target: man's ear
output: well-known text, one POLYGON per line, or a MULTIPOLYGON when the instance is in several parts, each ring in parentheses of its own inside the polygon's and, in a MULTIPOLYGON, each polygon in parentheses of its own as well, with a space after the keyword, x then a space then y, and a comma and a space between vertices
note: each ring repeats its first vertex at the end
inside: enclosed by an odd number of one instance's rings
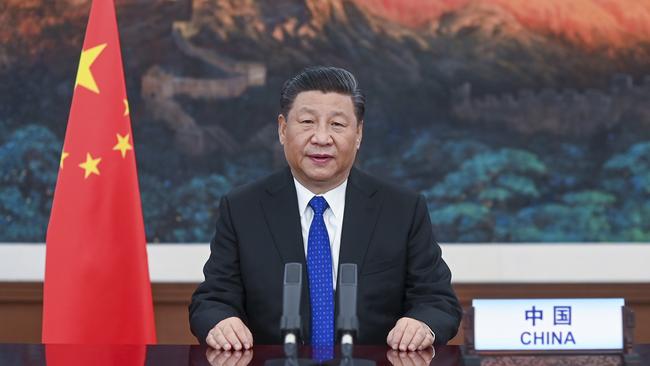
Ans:
POLYGON ((286 133, 287 123, 285 118, 283 114, 279 114, 278 117, 278 134, 281 145, 284 145, 286 137, 286 133))
POLYGON ((357 136, 356 145, 357 149, 359 149, 361 144, 363 132, 363 120, 362 120, 358 122, 357 127, 357 136))

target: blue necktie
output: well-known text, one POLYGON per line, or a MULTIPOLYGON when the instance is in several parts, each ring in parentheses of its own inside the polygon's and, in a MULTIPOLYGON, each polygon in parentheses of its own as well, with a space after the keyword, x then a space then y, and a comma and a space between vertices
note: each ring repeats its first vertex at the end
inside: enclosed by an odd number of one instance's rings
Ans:
POLYGON ((332 268, 332 257, 327 229, 323 217, 323 213, 328 207, 327 201, 321 196, 314 196, 308 204, 313 210, 314 214, 309 231, 307 254, 307 265, 309 281, 312 326, 311 341, 313 347, 332 346, 334 342, 334 298, 332 268))

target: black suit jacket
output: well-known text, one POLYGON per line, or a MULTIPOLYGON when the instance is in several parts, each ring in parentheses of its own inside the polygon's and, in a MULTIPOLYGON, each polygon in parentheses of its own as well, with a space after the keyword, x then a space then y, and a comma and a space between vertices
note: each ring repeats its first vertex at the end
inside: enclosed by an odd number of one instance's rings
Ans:
MULTIPOLYGON (((378 180, 352 167, 348 181, 342 229, 339 263, 356 263, 358 267, 358 292, 359 344, 385 344, 387 335, 400 317, 405 316, 423 321, 435 332, 437 344, 444 344, 456 334, 461 316, 461 309, 450 283, 451 272, 441 257, 441 249, 435 241, 424 197, 378 180)), ((310 306, 307 273, 295 185, 289 167, 249 185, 241 187, 222 197, 218 211, 215 235, 211 242, 211 254, 204 267, 205 281, 199 285, 193 296, 189 309, 191 330, 202 344, 209 330, 220 321, 231 316, 240 317, 251 330, 256 344, 281 344, 280 328, 284 263, 291 262, 303 263, 301 314, 303 324, 302 338, 307 344, 310 339, 310 306)))

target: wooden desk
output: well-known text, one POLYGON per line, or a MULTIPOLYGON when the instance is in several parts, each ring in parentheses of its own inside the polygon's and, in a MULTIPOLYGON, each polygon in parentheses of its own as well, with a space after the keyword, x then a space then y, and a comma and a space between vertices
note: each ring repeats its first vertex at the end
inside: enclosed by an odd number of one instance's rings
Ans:
MULTIPOLYGON (((85 365, 102 366, 106 365, 125 366, 174 365, 212 366, 221 365, 234 366, 263 365, 266 360, 283 358, 282 346, 256 345, 253 350, 242 352, 224 352, 216 354, 204 346, 192 345, 119 346, 100 346, 21 344, 0 344, 0 365, 27 366, 78 366, 85 365)), ((434 356, 432 352, 408 353, 400 353, 381 346, 357 346, 354 353, 355 357, 373 360, 379 365, 410 366, 438 365, 449 366, 462 365, 462 353, 459 346, 442 346, 436 348, 434 356)), ((495 358, 485 359, 481 364, 486 366, 511 365, 534 365, 538 366, 549 365, 623 365, 619 356, 591 356, 555 356, 507 358, 501 359, 495 358)), ((640 355, 642 365, 650 365, 650 345, 637 345, 634 350, 640 355)), ((300 347, 300 357, 311 358, 312 350, 308 347, 300 347)))

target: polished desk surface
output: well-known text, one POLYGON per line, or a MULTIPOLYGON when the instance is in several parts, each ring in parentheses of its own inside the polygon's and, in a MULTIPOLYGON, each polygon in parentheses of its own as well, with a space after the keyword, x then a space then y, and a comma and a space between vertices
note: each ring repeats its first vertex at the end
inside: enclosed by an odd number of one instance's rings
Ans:
MULTIPOLYGON (((242 352, 221 352, 198 345, 111 346, 85 345, 0 344, 0 365, 32 366, 41 365, 55 366, 62 365, 68 366, 95 365, 143 366, 154 365, 195 365, 212 366, 219 365, 232 366, 263 365, 267 360, 283 358, 283 348, 279 346, 256 345, 254 349, 242 352)), ((432 350, 416 352, 397 352, 383 346, 355 346, 354 357, 372 360, 379 365, 412 366, 437 365, 463 365, 463 356, 460 346, 439 346, 432 350)), ((481 366, 514 365, 624 365, 620 356, 603 355, 571 356, 508 356, 483 358, 481 366)), ((633 349, 640 357, 640 365, 650 365, 650 345, 638 345, 633 349)), ((299 352, 301 358, 311 358, 313 350, 308 347, 302 347, 299 352)), ((334 354, 338 358, 339 353, 337 348, 334 354)))

